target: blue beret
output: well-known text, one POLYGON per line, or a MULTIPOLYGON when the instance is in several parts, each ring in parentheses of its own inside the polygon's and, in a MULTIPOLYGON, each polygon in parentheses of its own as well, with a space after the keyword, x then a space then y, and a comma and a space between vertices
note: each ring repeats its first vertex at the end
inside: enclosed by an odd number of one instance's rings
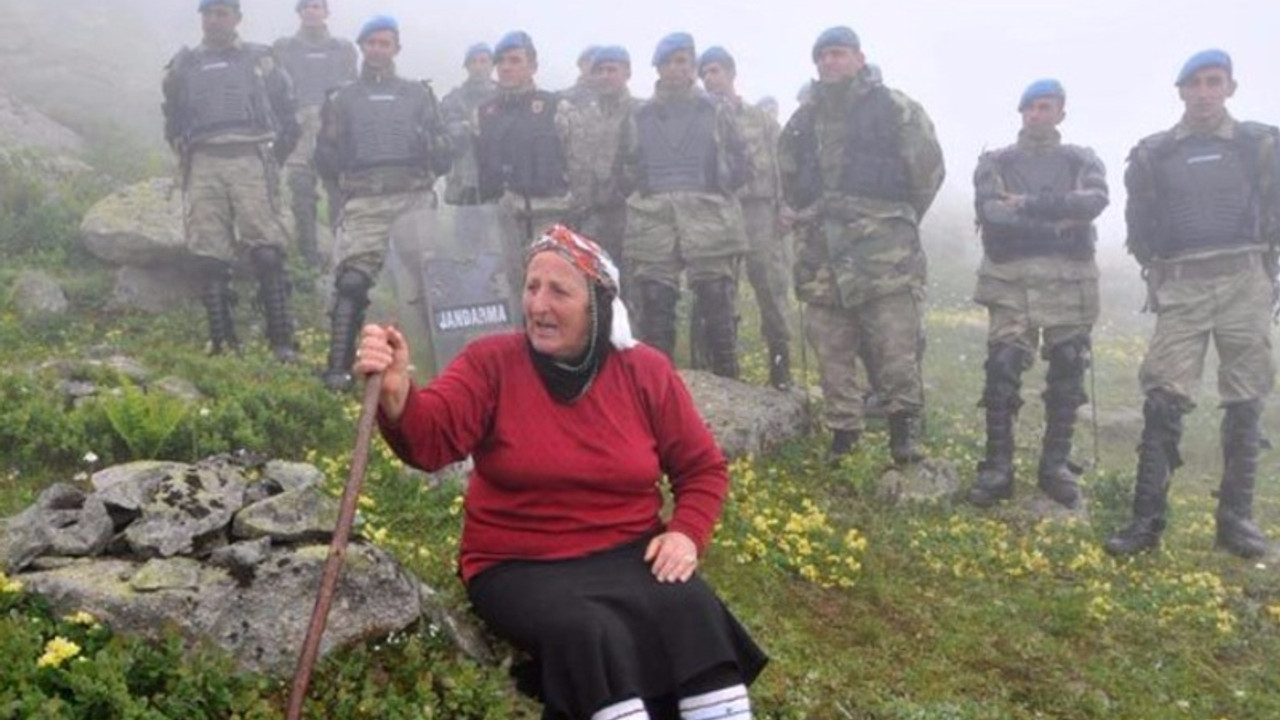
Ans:
POLYGON ((1232 75, 1232 61, 1230 56, 1224 51, 1216 49, 1209 49, 1197 53, 1186 61, 1177 78, 1175 85, 1180 86, 1189 80, 1191 76, 1200 70, 1210 67, 1222 67, 1227 71, 1228 75, 1232 75))
POLYGON ((698 70, 700 74, 707 64, 719 64, 730 72, 736 72, 736 64, 734 59, 730 53, 724 48, 720 46, 712 46, 703 52, 698 61, 698 70))
POLYGON ((858 36, 851 28, 844 26, 836 26, 823 31, 814 44, 812 50, 812 59, 816 63, 821 52, 825 49, 831 47, 846 47, 856 50, 860 50, 860 41, 858 36))
POLYGON ((694 39, 688 32, 676 32, 668 35, 660 40, 656 47, 653 57, 652 63, 654 67, 664 64, 674 52, 681 50, 687 50, 696 55, 694 39))
POLYGON ((399 26, 397 20, 393 17, 385 15, 379 15, 371 18, 363 25, 357 37, 357 43, 363 42, 368 36, 374 33, 382 31, 391 31, 399 38, 399 26))
POLYGON ((509 51, 517 49, 525 49, 532 53, 536 53, 536 49, 530 36, 525 31, 512 31, 503 36, 496 45, 494 49, 495 56, 499 56, 509 51))
POLYGON ((226 5, 234 8, 238 10, 240 9, 240 4, 239 0, 200 0, 198 7, 198 12, 202 13, 207 9, 213 5, 218 4, 226 5))
POLYGON ((484 55, 493 56, 493 50, 487 43, 481 42, 472 45, 467 49, 464 58, 464 66, 472 61, 478 55, 484 55))
POLYGON ((623 46, 605 46, 598 49, 592 56, 592 69, 601 64, 607 62, 612 62, 622 64, 630 68, 631 62, 629 53, 623 46))
POLYGON ((1042 97, 1058 97, 1065 103, 1066 96, 1065 91, 1060 82, 1055 79, 1039 79, 1028 85, 1021 96, 1018 107, 1020 113, 1036 99, 1042 97))
POLYGON ((590 45, 582 50, 579 55, 576 62, 579 64, 593 60, 594 56, 601 48, 599 45, 590 45))

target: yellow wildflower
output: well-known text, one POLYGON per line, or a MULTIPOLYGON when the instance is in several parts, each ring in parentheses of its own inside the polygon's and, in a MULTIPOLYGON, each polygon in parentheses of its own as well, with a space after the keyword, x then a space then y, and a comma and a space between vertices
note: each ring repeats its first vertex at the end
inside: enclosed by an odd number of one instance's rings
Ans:
POLYGON ((17 593, 22 591, 24 586, 19 580, 8 578, 4 573, 0 572, 0 594, 13 593, 17 593))
POLYGON ((98 624, 97 618, 88 612, 82 610, 65 617, 64 620, 72 624, 88 627, 96 627, 98 624))
POLYGON ((41 668, 48 667, 56 668, 60 666, 67 660, 77 656, 81 651, 81 647, 77 644, 59 636, 48 641, 45 647, 45 653, 37 660, 37 666, 41 668))

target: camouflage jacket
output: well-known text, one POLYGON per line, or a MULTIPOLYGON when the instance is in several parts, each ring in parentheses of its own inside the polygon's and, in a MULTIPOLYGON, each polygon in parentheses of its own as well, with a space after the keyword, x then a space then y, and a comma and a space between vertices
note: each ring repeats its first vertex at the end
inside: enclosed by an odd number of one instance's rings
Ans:
POLYGON ((579 107, 578 121, 572 130, 572 137, 567 158, 573 195, 582 210, 605 206, 616 206, 625 203, 626 197, 619 186, 617 168, 619 145, 624 126, 641 103, 625 91, 618 97, 598 95, 579 107))
POLYGON ((797 214, 795 283, 798 298, 806 302, 849 308, 895 292, 924 290, 926 266, 918 235, 918 224, 932 203, 945 176, 942 153, 931 121, 920 105, 898 91, 888 89, 898 164, 903 168, 907 200, 894 200, 845 194, 841 189, 847 163, 845 148, 847 126, 863 108, 861 100, 879 84, 866 72, 846 83, 815 84, 811 95, 786 124, 779 141, 778 163, 783 196, 797 214), (807 198, 807 203, 797 203, 795 198, 807 198))
POLYGON ((721 100, 737 124, 744 144, 750 170, 748 183, 737 192, 741 200, 767 200, 775 203, 780 202, 778 170, 778 143, 780 127, 777 121, 762 109, 745 102, 739 96, 721 100))
MULTIPOLYGON (((1156 158, 1163 152, 1180 142, 1193 136, 1193 132, 1183 120, 1172 128, 1144 138, 1130 151, 1124 181, 1128 192, 1126 208, 1127 250, 1145 267, 1160 256, 1165 236, 1155 165, 1156 158)), ((1236 121, 1228 115, 1214 134, 1222 138, 1240 144, 1249 167, 1253 191, 1252 205, 1256 218, 1257 244, 1268 249, 1269 269, 1274 277, 1280 263, 1277 259, 1280 254, 1280 131, 1276 127, 1259 123, 1236 121)))

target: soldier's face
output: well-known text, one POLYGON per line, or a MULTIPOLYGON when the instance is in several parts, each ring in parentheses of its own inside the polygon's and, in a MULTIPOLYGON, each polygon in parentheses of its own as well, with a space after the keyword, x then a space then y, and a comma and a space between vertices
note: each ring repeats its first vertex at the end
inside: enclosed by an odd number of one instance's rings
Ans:
POLYGON ((535 350, 560 360, 573 361, 584 353, 588 346, 590 329, 590 289, 586 278, 566 259, 556 252, 540 252, 533 257, 527 268, 523 296, 523 308, 527 334, 535 350))
POLYGON ((734 75, 720 63, 708 63, 702 67, 700 74, 704 86, 707 92, 717 95, 728 96, 733 94, 734 75))
POLYGON ((598 63, 592 71, 593 81, 599 92, 610 95, 616 95, 626 88, 631 76, 631 71, 629 66, 622 63, 609 61, 598 63))
POLYGON ((298 13, 300 18, 300 22, 303 27, 315 28, 324 26, 329 16, 329 9, 325 0, 311 0, 299 8, 298 13))
POLYGON ((375 69, 384 69, 390 66, 400 49, 398 37, 393 31, 385 30, 371 33, 359 42, 365 65, 375 69))
POLYGON ((231 36, 235 31, 241 19, 241 14, 239 10, 230 5, 218 3, 208 6, 202 13, 202 30, 207 37, 214 38, 226 38, 231 36))
POLYGON ((1179 87, 1179 95, 1184 103, 1186 117, 1190 122, 1203 124, 1219 121, 1226 114, 1226 102, 1235 92, 1236 84, 1227 70, 1221 67, 1208 67, 1197 71, 1179 87))
POLYGON ((482 52, 472 57, 467 63, 466 67, 469 77, 476 80, 485 79, 491 76, 494 65, 492 57, 488 54, 482 52))
POLYGON ((1060 124, 1065 117, 1064 103, 1057 97, 1040 97, 1030 101, 1021 112, 1024 130, 1041 131, 1053 128, 1060 124))
POLYGON ((692 85, 696 75, 696 64, 693 52, 683 49, 672 52, 669 56, 657 69, 659 80, 665 83, 676 84, 682 83, 692 85))
POLYGON ((497 59, 497 82, 502 89, 513 90, 526 87, 532 83, 537 67, 536 61, 530 58, 526 48, 516 48, 502 53, 497 59))
POLYGON ((852 48, 840 46, 823 48, 819 53, 816 65, 820 81, 824 83, 832 83, 853 78, 859 74, 866 63, 865 57, 861 51, 852 48))

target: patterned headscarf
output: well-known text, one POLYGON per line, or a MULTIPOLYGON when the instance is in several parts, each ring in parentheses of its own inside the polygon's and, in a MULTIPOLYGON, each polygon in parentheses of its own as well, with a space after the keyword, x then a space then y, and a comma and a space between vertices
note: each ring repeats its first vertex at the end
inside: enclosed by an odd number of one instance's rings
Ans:
POLYGON ((637 342, 633 337, 627 310, 620 297, 620 275, 617 267, 605 250, 592 240, 563 225, 558 224, 549 228, 529 246, 526 263, 535 255, 545 251, 557 252, 577 268, 591 283, 603 287, 611 298, 612 321, 610 331, 610 342, 614 348, 622 350, 634 347, 637 342))

